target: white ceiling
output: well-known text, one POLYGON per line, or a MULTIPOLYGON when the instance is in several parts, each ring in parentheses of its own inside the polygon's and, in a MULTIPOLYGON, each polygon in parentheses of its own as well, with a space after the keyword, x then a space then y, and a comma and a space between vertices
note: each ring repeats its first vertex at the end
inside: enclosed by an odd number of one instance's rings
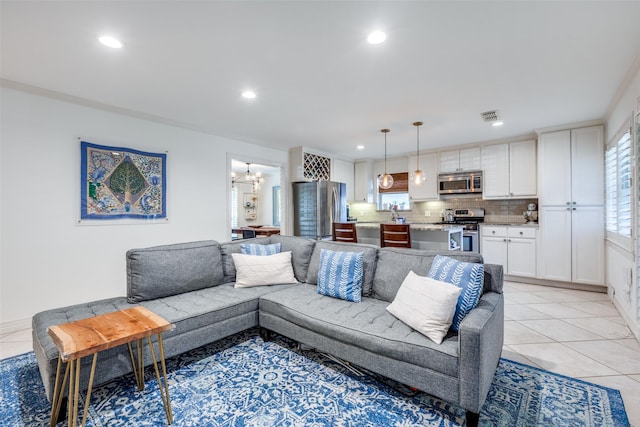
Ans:
POLYGON ((314 1, 283 2, 269 1, 137 1, 1 1, 1 76, 7 85, 15 82, 81 98, 134 114, 240 140, 284 149, 300 145, 348 159, 383 156, 383 137, 379 130, 388 126, 388 156, 401 155, 415 150, 415 128, 410 124, 418 119, 425 123, 420 132, 422 150, 519 136, 543 127, 605 118, 618 91, 640 62, 640 1, 470 1, 414 2, 314 1), (125 48, 114 51, 99 44, 96 37, 106 32, 125 41, 125 48), (499 109, 506 125, 494 129, 481 120, 480 112, 499 109), (389 37, 382 45, 368 45, 365 37, 374 29, 383 29, 389 37), (258 98, 246 101, 239 94, 249 87, 257 92, 258 98), (365 144, 365 151, 356 151, 357 144, 365 144))

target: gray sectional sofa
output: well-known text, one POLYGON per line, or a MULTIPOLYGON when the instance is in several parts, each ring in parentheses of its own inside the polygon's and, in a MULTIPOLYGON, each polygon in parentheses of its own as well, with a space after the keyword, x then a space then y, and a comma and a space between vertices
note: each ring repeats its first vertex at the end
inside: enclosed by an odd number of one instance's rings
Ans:
MULTIPOLYGON (((175 329, 162 335, 167 358, 259 325, 264 339, 272 331, 458 405, 467 411, 467 425, 476 425, 499 360, 503 343, 504 305, 502 292, 503 280, 502 266, 485 264, 485 276, 483 293, 478 304, 461 323, 458 332, 449 332, 441 344, 437 344, 398 320, 386 310, 409 271, 426 276, 437 252, 394 248, 378 248, 371 245, 316 241, 296 237, 275 235, 270 237, 224 243, 205 241, 130 250, 127 254, 127 297, 119 297, 45 311, 33 316, 33 345, 47 396, 51 400, 55 376, 58 352, 47 332, 49 326, 138 305, 147 307, 175 325, 175 329), (281 251, 291 251, 294 276, 300 283, 241 288, 234 288, 236 272, 231 253, 239 253, 242 243, 281 244, 281 251), (320 254, 322 248, 341 251, 362 252, 364 265, 362 302, 355 303, 318 294, 316 287, 320 254)), ((94 384, 101 384, 132 371, 126 345, 100 353, 94 384)), ((468 262, 483 262, 480 254, 446 251, 447 256, 468 262)), ((82 380, 86 387, 89 371, 89 358, 84 359, 82 380)))

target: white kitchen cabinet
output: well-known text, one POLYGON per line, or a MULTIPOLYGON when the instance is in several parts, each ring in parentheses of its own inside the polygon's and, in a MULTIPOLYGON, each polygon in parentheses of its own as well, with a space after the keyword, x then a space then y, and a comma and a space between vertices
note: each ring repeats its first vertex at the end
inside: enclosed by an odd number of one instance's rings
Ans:
POLYGON ((355 182, 354 175, 354 164, 355 163, 333 158, 331 164, 331 180, 337 182, 342 182, 346 184, 347 200, 354 200, 354 186, 355 182))
POLYGON ((373 167, 373 160, 367 160, 369 161, 356 162, 354 166, 354 180, 355 178, 353 201, 372 203, 374 202, 374 190, 373 167))
POLYGON ((540 229, 538 243, 538 278, 596 285, 604 285, 604 159, 603 132, 602 125, 584 128, 545 133, 540 134, 538 150, 539 205, 539 219, 540 229))
POLYGON ((480 147, 472 147, 474 148, 460 149, 461 150, 444 151, 439 153, 440 163, 439 171, 442 173, 445 172, 455 172, 475 170, 481 170, 481 164, 480 147))
POLYGON ((603 206, 577 206, 572 212, 572 281, 580 283, 599 285, 604 284, 604 263, 605 215, 603 206))
POLYGON ((485 263, 502 265, 505 272, 507 267, 508 261, 507 244, 506 240, 507 236, 507 226, 487 226, 481 225, 481 236, 480 249, 485 263))
POLYGON ((504 226, 487 226, 481 225, 481 231, 482 237, 480 248, 485 262, 487 263, 503 265, 505 274, 526 277, 536 277, 536 270, 537 266, 536 259, 536 229, 532 227, 504 226))
POLYGON ((491 199, 524 198, 536 197, 536 149, 535 140, 486 146, 482 148, 481 162, 483 173, 483 199, 491 199))
POLYGON ((538 163, 539 205, 544 206, 556 206, 569 204, 586 205, 604 205, 604 157, 603 130, 601 125, 586 128, 567 130, 541 134, 538 145, 538 163))
MULTIPOLYGON (((437 153, 431 153, 429 154, 421 154, 419 158, 419 165, 426 177, 426 181, 421 185, 416 185, 409 179, 409 196, 412 201, 439 200, 438 185, 438 158, 437 153)), ((416 156, 410 156, 408 162, 409 177, 411 177, 412 172, 416 170, 416 156)))
POLYGON ((509 143, 509 171, 510 197, 537 197, 537 180, 536 141, 533 140, 509 143))
POLYGON ((509 144, 500 144, 496 145, 486 146, 482 148, 481 162, 483 173, 483 199, 500 199, 509 198, 510 189, 509 176, 509 144))

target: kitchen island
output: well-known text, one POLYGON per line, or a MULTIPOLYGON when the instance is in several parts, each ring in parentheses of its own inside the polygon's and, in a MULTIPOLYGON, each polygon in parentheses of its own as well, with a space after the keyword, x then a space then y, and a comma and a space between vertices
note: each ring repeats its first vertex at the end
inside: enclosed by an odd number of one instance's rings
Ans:
MULTIPOLYGON (((463 226, 459 225, 444 225, 428 223, 410 223, 412 248, 419 249, 450 250, 462 250, 462 240, 463 226)), ((356 224, 357 232, 358 242, 371 244, 380 246, 380 223, 374 222, 360 222, 356 224)))

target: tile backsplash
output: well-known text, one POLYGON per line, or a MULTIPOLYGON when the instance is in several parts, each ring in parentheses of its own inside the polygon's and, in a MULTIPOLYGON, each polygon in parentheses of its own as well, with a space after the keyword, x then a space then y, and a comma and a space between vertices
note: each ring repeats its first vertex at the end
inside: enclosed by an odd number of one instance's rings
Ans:
MULTIPOLYGON (((529 203, 539 204, 537 199, 484 200, 475 198, 453 198, 439 201, 417 202, 411 204, 411 210, 398 212, 401 217, 405 217, 408 223, 432 223, 442 221, 442 210, 448 209, 485 208, 485 222, 492 223, 503 223, 516 224, 525 223, 523 212, 526 211, 529 203)), ((378 211, 375 204, 356 202, 351 202, 350 207, 350 215, 361 222, 380 222, 390 220, 391 216, 390 211, 378 211)))

